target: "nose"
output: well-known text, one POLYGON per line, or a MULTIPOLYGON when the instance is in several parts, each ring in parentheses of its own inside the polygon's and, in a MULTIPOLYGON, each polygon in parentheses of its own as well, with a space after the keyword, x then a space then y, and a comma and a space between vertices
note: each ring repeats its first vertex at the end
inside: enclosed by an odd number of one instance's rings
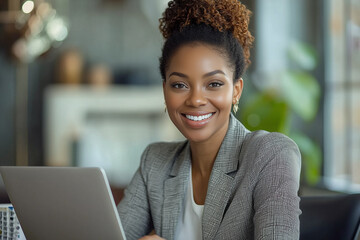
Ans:
POLYGON ((207 104, 207 98, 205 97, 203 92, 202 89, 192 89, 189 94, 187 99, 186 100, 186 105, 193 107, 199 107, 207 104))

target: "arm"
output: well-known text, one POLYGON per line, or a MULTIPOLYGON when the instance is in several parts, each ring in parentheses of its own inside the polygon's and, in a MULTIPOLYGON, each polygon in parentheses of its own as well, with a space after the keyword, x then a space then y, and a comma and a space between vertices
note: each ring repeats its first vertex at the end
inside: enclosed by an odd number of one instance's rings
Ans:
POLYGON ((128 239, 138 239, 143 236, 149 233, 153 228, 150 211, 147 193, 147 180, 145 172, 145 163, 147 154, 149 150, 149 147, 145 149, 144 154, 142 154, 140 166, 129 185, 126 189, 124 193, 124 197, 118 206, 118 210, 121 222, 123 226, 125 232, 128 239))
POLYGON ((300 199, 297 194, 299 187, 299 183, 301 164, 301 157, 297 145, 291 140, 283 135, 276 133, 270 133, 262 139, 262 143, 258 154, 260 161, 264 163, 260 172, 254 191, 254 208, 255 212, 254 219, 254 228, 255 239, 299 239, 299 230, 300 226, 299 217, 301 213, 299 206, 300 199))

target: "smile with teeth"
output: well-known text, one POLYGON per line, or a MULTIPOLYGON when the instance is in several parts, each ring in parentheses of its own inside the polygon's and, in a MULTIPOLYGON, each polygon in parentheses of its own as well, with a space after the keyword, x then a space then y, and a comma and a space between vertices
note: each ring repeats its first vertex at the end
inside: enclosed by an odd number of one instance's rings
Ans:
POLYGON ((213 114, 214 113, 210 113, 208 114, 199 116, 185 115, 186 118, 193 121, 200 121, 210 118, 213 114))

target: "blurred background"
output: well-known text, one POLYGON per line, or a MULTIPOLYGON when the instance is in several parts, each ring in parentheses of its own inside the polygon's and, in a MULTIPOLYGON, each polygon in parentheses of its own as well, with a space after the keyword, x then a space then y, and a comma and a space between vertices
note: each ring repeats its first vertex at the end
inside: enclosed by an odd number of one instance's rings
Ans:
MULTIPOLYGON (((0 0, 0 165, 59 166, 100 166, 104 168, 114 189, 120 189, 128 184, 139 163, 141 154, 146 145, 154 141, 170 141, 183 139, 180 133, 175 129, 165 113, 158 62, 163 40, 158 28, 158 20, 167 4, 168 0, 32 0, 0 0)), ((237 117, 251 130, 261 129, 282 132, 296 141, 300 148, 303 160, 301 195, 349 193, 360 192, 360 0, 243 0, 244 4, 253 12, 250 28, 256 40, 252 53, 252 64, 244 77, 245 87, 237 117)))

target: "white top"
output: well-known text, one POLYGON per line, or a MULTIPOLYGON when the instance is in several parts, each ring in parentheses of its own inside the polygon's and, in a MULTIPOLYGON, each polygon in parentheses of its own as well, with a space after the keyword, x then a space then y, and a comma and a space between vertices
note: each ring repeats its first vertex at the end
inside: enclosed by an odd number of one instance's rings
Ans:
POLYGON ((202 239, 202 217, 203 213, 204 205, 200 205, 196 204, 194 200, 193 193, 192 179, 191 168, 190 173, 189 182, 186 193, 184 207, 182 212, 179 216, 179 218, 176 230, 175 239, 180 240, 186 239, 187 240, 197 240, 202 239))

